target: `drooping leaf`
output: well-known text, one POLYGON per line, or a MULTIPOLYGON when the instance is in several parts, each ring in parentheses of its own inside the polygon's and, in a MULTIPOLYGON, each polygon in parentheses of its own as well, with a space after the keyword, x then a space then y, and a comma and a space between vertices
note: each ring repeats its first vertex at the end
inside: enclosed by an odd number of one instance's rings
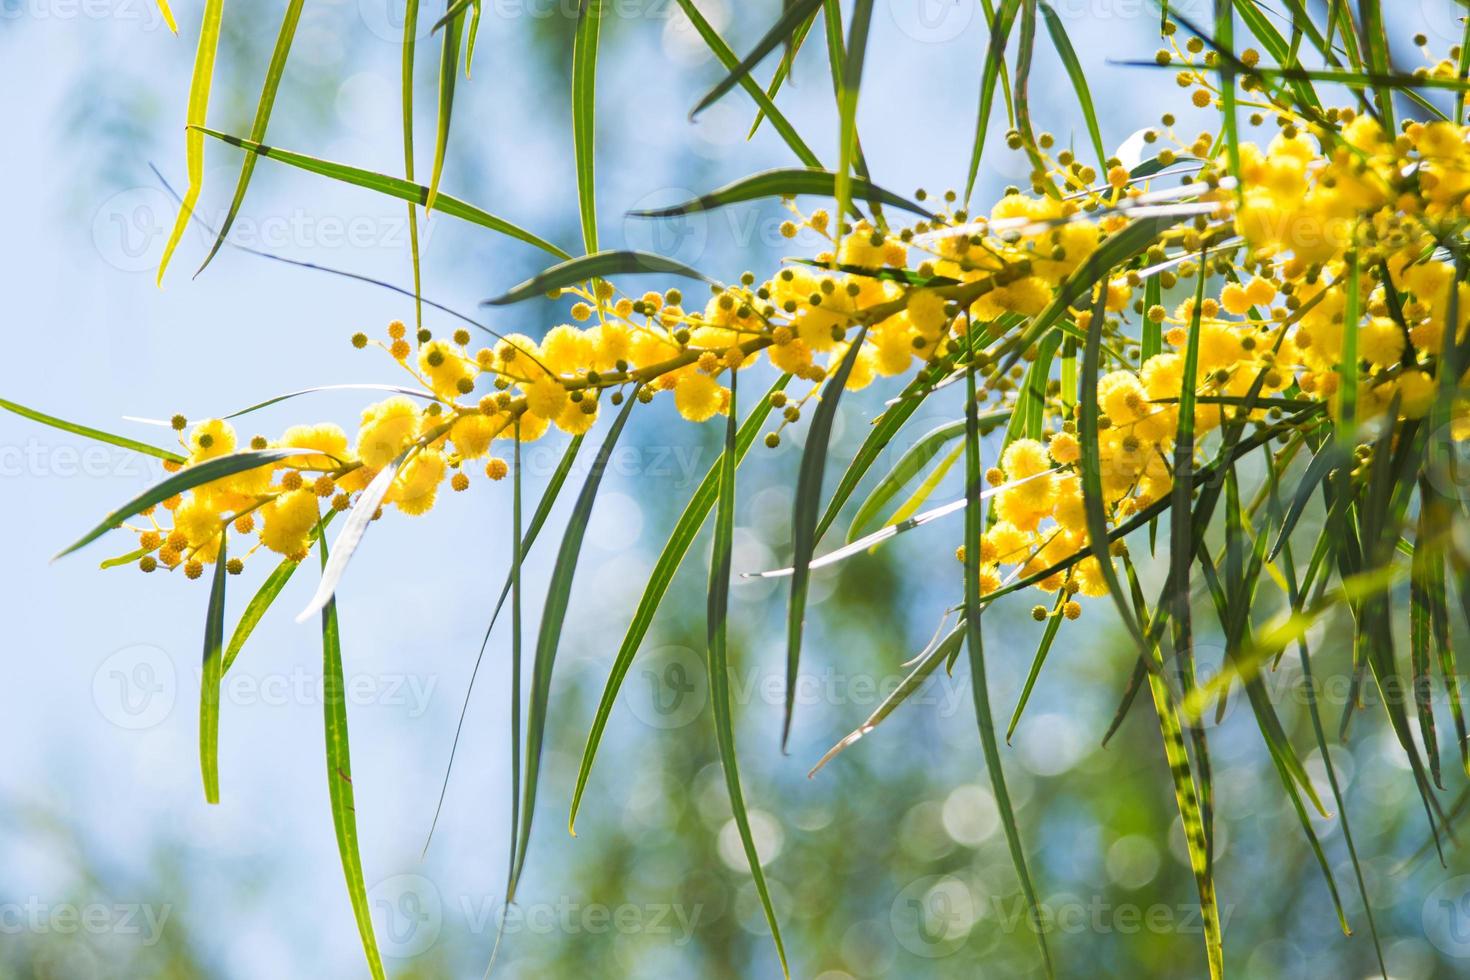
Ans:
POLYGON ((262 450, 250 450, 217 457, 180 470, 132 499, 111 513, 89 532, 53 557, 53 561, 73 552, 95 540, 127 519, 174 496, 207 482, 223 478, 294 456, 303 455, 307 451, 290 448, 275 448, 262 450))
POLYGON ((202 778, 207 804, 219 804, 219 767, 218 758, 222 665, 221 651, 227 575, 226 537, 222 529, 207 610, 204 638, 199 719, 199 746, 202 778))
POLYGON ((296 622, 301 623, 325 608, 334 595, 348 564, 355 553, 367 529, 387 495, 393 482, 412 450, 408 449, 382 469, 359 495, 358 499, 347 514, 344 524, 333 544, 331 558, 325 565, 317 590, 307 605, 296 617, 296 622))
POLYGON ((980 169, 997 82, 1004 70, 1005 51, 1011 29, 1022 0, 1001 0, 1001 5, 990 26, 988 46, 982 74, 975 129, 963 200, 968 202, 972 194, 980 169))
MULTIPOLYGON (((773 126, 805 166, 820 169, 822 164, 789 121, 774 104, 773 95, 766 92, 747 73, 740 76, 740 84, 758 105, 759 113, 750 135, 762 119, 769 118, 773 126)), ((680 7, 715 56, 728 71, 734 71, 738 66, 738 58, 700 11, 693 0, 677 0, 680 7)), ((784 58, 776 80, 771 84, 773 93, 788 66, 784 58)))
POLYGON ((1073 86, 1101 169, 1108 157, 1103 144, 1094 104, 1086 76, 1068 36, 1061 18, 1049 3, 1043 2, 1039 5, 1053 44, 1073 86))
POLYGON ((726 424, 724 449, 719 462, 718 501, 710 566, 707 609, 707 662, 710 697, 717 742, 733 817, 765 917, 772 934, 784 976, 790 973, 777 919, 751 829, 739 773, 729 686, 728 629, 728 609, 733 543, 736 468, 739 454, 736 429, 737 373, 730 374, 730 401, 726 424))
MULTIPOLYGON (((631 623, 615 656, 588 735, 572 798, 568 822, 569 832, 575 837, 575 822, 605 728, 629 668, 677 571, 718 497, 723 457, 717 459, 696 489, 678 520, 653 567, 631 623)), ((771 395, 785 388, 791 377, 783 374, 772 386, 740 427, 736 437, 737 466, 749 450, 771 410, 771 395)))
MULTIPOLYGON (((340 629, 335 601, 332 597, 322 609, 324 733, 327 777, 334 829, 347 888, 370 973, 374 980, 384 980, 385 975, 373 927, 359 848, 346 705, 346 690, 342 659, 340 629)), ((324 576, 329 560, 326 543, 319 535, 321 560, 324 576)))
POLYGON ((768 54, 777 47, 788 42, 796 30, 820 5, 823 0, 796 0, 785 8, 782 15, 751 51, 715 86, 704 95, 691 111, 690 116, 692 118, 725 95, 768 54))
POLYGON ((0 407, 17 415, 57 429, 173 463, 184 463, 186 458, 178 453, 112 433, 60 419, 5 399, 0 399, 0 407))
POLYGON ((590 254, 598 251, 595 184, 595 134, 596 112, 595 89, 603 0, 581 0, 573 46, 572 69, 572 125, 578 201, 585 251, 590 254))
POLYGON ((582 544, 603 475, 633 406, 637 403, 636 390, 629 394, 598 451, 571 513, 553 570, 541 619, 532 671, 531 692, 527 723, 522 814, 514 861, 508 883, 507 902, 513 900, 527 856, 537 794, 552 675, 582 544))
MULTIPOLYGON (((1016 873, 1034 922, 1042 922, 1037 896, 1028 871, 1023 846, 1007 789, 992 716, 985 668, 981 624, 980 541, 984 533, 985 519, 981 496, 981 452, 974 370, 973 366, 967 373, 965 449, 966 506, 965 511, 964 611, 966 638, 974 704, 986 767, 1016 873)), ((1044 929, 1035 930, 1047 976, 1054 975, 1044 929)))
MULTIPOLYGON (((261 142, 265 137, 280 81, 285 69, 297 26, 305 0, 288 0, 287 5, 250 131, 250 140, 261 142)), ((210 251, 196 272, 196 277, 211 262, 228 235, 247 191, 257 157, 252 153, 246 153, 243 159, 241 171, 233 198, 210 251)))
MULTIPOLYGON (((730 183, 692 200, 676 205, 660 208, 631 211, 629 216, 649 218, 669 217, 711 210, 737 203, 774 197, 805 195, 836 197, 836 174, 818 169, 783 168, 763 171, 730 183)), ((934 214, 922 206, 859 177, 852 177, 851 181, 852 197, 870 202, 877 201, 932 219, 934 214)))
MULTIPOLYGON (((299 567, 301 563, 285 557, 268 576, 246 606, 224 651, 221 670, 221 674, 227 674, 251 634, 299 567)), ((316 541, 319 535, 331 522, 338 513, 330 509, 309 533, 308 548, 316 541)))
MULTIPOLYGON (((320 159, 258 143, 200 126, 199 131, 208 136, 300 169, 416 204, 425 205, 429 199, 429 188, 412 181, 320 159)), ((446 194, 436 193, 433 204, 440 213, 450 215, 532 245, 562 259, 571 258, 570 254, 553 244, 507 221, 446 194)))
MULTIPOLYGON (((448 146, 456 84, 458 79, 460 51, 463 35, 463 10, 448 15, 448 21, 443 27, 438 87, 438 117, 434 153, 429 186, 424 204, 426 216, 433 209, 438 199, 438 191, 448 146)), ((453 0, 448 0, 448 7, 453 8, 453 0)))
POLYGON ((207 111, 222 20, 223 0, 205 0, 199 37, 191 80, 186 115, 187 130, 185 135, 187 188, 161 258, 156 282, 160 287, 174 251, 182 238, 201 193, 204 174, 204 144, 200 129, 207 123, 207 111))
POLYGON ((671 274, 713 283, 706 275, 680 262, 652 253, 633 250, 608 250, 567 260, 549 268, 498 296, 483 301, 484 305, 498 306, 511 304, 585 281, 617 275, 671 274))
POLYGON ((783 750, 789 738, 793 713, 811 562, 816 544, 816 527, 831 431, 836 409, 867 334, 866 323, 858 329, 837 369, 826 384, 809 428, 798 475, 791 528, 794 558, 787 626, 788 647, 784 712, 781 742, 783 750))
MULTIPOLYGON (((850 524, 845 541, 851 543, 870 531, 873 522, 895 496, 934 459, 945 445, 963 435, 964 424, 962 420, 941 424, 923 435, 904 452, 859 506, 850 524)), ((985 413, 980 420, 982 435, 1007 418, 1010 411, 1003 409, 985 413)))

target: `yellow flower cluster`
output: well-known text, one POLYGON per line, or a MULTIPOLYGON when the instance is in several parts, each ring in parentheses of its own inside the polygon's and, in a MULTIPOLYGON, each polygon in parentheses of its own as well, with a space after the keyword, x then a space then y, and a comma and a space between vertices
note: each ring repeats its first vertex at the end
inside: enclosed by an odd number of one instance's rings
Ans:
MULTIPOLYGON (((300 560, 324 507, 345 509, 378 471, 399 467, 385 503, 413 516, 430 510, 445 479, 458 491, 470 484, 467 462, 486 459, 495 440, 535 441, 552 427, 579 436, 595 424, 602 401, 650 400, 667 391, 681 416, 697 423, 729 410, 724 375, 761 359, 811 384, 804 395, 775 398, 782 419, 766 441, 773 446, 861 335, 846 387, 853 389, 947 359, 946 371, 972 360, 983 375, 982 400, 1014 401, 1022 367, 998 368, 1038 354, 1020 346, 1026 322, 1054 304, 1060 287, 1137 215, 1188 215, 1162 234, 1130 270, 1105 278, 1058 318, 1077 337, 1091 330, 1100 303, 1107 360, 1096 383, 1104 512, 1111 523, 1125 520, 1169 494, 1187 346, 1196 344, 1194 436, 1200 440, 1231 419, 1263 420, 1280 414, 1269 402, 1316 403, 1339 414, 1344 374, 1356 377, 1358 420, 1396 407, 1400 418, 1421 419, 1436 401, 1444 347, 1467 332, 1470 290, 1434 243, 1458 217, 1470 185, 1470 154, 1465 127, 1412 122, 1390 138, 1370 116, 1332 108, 1326 125, 1280 116, 1280 133, 1265 146, 1239 144, 1239 184, 1228 178, 1230 151, 1211 133, 1185 143, 1166 115, 1160 163, 1196 157, 1197 170, 1161 194, 1110 159, 1104 181, 1065 151, 1049 157, 1050 136, 1039 141, 1032 195, 1012 189, 980 220, 957 207, 951 192, 938 215, 897 230, 876 217, 834 226, 828 212, 793 213, 782 232, 810 229, 833 247, 761 281, 749 273, 694 305, 677 290, 622 296, 606 281, 569 289, 570 320, 537 339, 516 333, 474 350, 467 330, 443 339, 394 321, 381 341, 356 334, 355 347, 380 346, 424 389, 419 398, 398 394, 364 409, 355 440, 333 424, 292 427, 275 440, 252 439, 251 448, 292 447, 314 451, 206 485, 165 503, 139 533, 143 569, 183 567, 192 578, 216 558, 225 529, 259 536, 259 547, 300 560), (1202 302, 1144 306, 1139 289, 1153 275, 1169 291, 1183 278, 1209 276, 1220 285, 1202 302), (1160 338, 1151 351, 1124 328, 1131 317, 1160 338), (1343 364, 1349 329, 1359 363, 1343 364)), ((987 478, 997 486, 993 523, 979 543, 985 592, 1068 561, 1087 545, 1076 415, 1080 393, 1051 382, 1045 397, 1045 438, 1012 440, 987 478)), ((1039 579, 1043 591, 1096 596, 1107 589, 1096 557, 1039 579)), ((189 466, 236 450, 237 435, 217 419, 194 426, 185 440, 189 466)), ((1452 406, 1457 435, 1470 435, 1470 406, 1457 399, 1452 406)), ((506 475, 506 461, 490 457, 483 471, 492 480, 506 475)), ((1069 597, 1061 607, 1072 618, 1081 610, 1069 597)))

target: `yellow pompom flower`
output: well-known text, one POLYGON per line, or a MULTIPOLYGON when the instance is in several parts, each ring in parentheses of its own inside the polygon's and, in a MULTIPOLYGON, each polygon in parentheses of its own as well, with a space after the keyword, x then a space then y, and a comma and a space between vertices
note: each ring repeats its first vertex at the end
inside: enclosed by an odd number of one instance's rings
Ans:
POLYGON ((676 408, 683 417, 691 421, 700 422, 706 421, 721 410, 724 389, 709 375, 691 372, 678 378, 674 390, 676 408))
POLYGON ((447 461, 442 453, 432 450, 425 450, 414 455, 395 478, 388 498, 403 513, 416 516, 427 512, 434 504, 438 488, 446 473, 447 461))
POLYGON ((597 403, 585 398, 582 402, 573 402, 569 400, 555 420, 556 426, 561 430, 571 435, 583 435, 592 428, 598 417, 597 403), (590 413, 583 408, 586 404, 591 404, 593 409, 590 413))
POLYGON ((210 419, 196 425, 192 430, 188 439, 190 454, 189 463, 194 464, 233 453, 237 445, 236 432, 229 423, 219 419, 210 419))
POLYGON ((544 378, 523 387, 527 408, 530 414, 549 421, 556 418, 567 403, 568 393, 562 383, 554 378, 544 378))
POLYGON ((339 426, 331 423, 322 423, 317 425, 299 425, 288 428, 281 437, 277 445, 287 448, 301 448, 319 450, 323 455, 305 455, 288 459, 286 463, 295 467, 313 470, 335 469, 348 459, 347 436, 339 426))
POLYGON ((1399 411, 1401 416, 1408 419, 1421 419, 1427 415, 1434 402, 1436 394, 1436 383, 1427 373, 1417 370, 1404 371, 1398 380, 1396 390, 1400 398, 1399 411))
POLYGON ((1032 439, 1019 439, 1012 442, 1004 451, 1001 458, 1001 466, 1009 480, 1017 480, 1033 476, 1049 469, 1048 453, 1045 448, 1039 441, 1032 439))
POLYGON ((542 342, 540 359, 547 368, 558 375, 570 375, 585 371, 592 359, 593 345, 591 338, 581 330, 570 325, 559 325, 548 331, 542 342))
POLYGON ((450 438, 457 453, 464 459, 476 459, 486 454, 494 436, 504 423, 500 418, 495 418, 477 413, 465 415, 456 421, 450 431, 450 438))
POLYGON ((414 402, 403 396, 395 396, 364 410, 358 438, 357 452, 361 460, 372 469, 380 469, 392 461, 418 434, 420 422, 420 410, 414 402))
POLYGON ((1387 317, 1373 317, 1359 330, 1358 345, 1358 354, 1377 367, 1385 368, 1400 362, 1405 346, 1405 335, 1396 322, 1387 317))
POLYGON ((261 541, 268 549, 283 555, 295 555, 306 549, 311 531, 318 519, 318 501, 311 489, 299 489, 282 494, 262 509, 264 519, 260 534, 261 541))
POLYGON ((466 359, 461 350, 445 341, 435 340, 421 347, 417 361, 420 369, 428 379, 435 394, 450 400, 463 393, 460 389, 460 383, 465 380, 473 380, 476 370, 466 359))

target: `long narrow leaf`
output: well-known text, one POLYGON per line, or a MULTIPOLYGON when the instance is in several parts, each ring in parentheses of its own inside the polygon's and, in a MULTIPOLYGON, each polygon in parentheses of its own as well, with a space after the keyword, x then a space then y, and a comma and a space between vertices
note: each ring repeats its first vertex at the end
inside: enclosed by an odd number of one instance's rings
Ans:
POLYGON ((207 804, 219 804, 219 767, 218 758, 222 665, 221 651, 227 575, 226 539, 222 530, 207 610, 204 638, 199 719, 199 744, 202 780, 207 804))
MULTIPOLYGON (((575 837, 575 822, 597 750, 627 672, 679 567, 718 497, 723 454, 712 466, 694 492, 675 525, 651 572, 632 621, 616 654, 590 729, 573 793, 568 822, 569 832, 575 837)), ((783 374, 773 385, 740 427, 736 440, 737 465, 743 460, 769 415, 772 394, 785 388, 791 377, 783 374)))
POLYGON ((186 113, 187 130, 185 135, 186 163, 188 186, 161 258, 156 281, 160 287, 171 258, 187 227, 202 190, 204 171, 204 142, 199 128, 205 125, 222 20, 223 0, 205 0, 186 113))
MULTIPOLYGON (((250 131, 250 140, 261 142, 265 137, 280 81, 285 68, 305 0, 288 0, 287 8, 283 18, 250 131)), ((254 153, 246 153, 243 159, 241 171, 233 198, 210 251, 196 272, 196 277, 210 263, 224 242, 243 202, 257 158, 254 153)))
MULTIPOLYGON (((199 131, 216 139, 300 169, 416 204, 425 205, 429 198, 429 188, 415 182, 312 157, 233 136, 222 132, 200 127, 199 131)), ((553 244, 507 221, 446 194, 436 193, 433 203, 439 212, 450 215, 532 245, 562 259, 571 258, 570 254, 553 244)))
POLYGON ((618 439, 637 400, 635 389, 626 400, 598 451, 568 521, 549 585, 539 631, 532 671, 531 694, 527 723, 522 816, 515 857, 508 885, 507 902, 512 901, 526 860, 535 807, 553 670, 584 536, 601 481, 618 439))
MULTIPOLYGON (((335 601, 331 598, 322 609, 324 734, 328 786, 334 829, 346 885, 370 972, 374 980, 384 980, 385 974, 374 932, 359 848, 354 791, 351 768, 345 685, 341 647, 340 629, 335 601)), ((325 540, 320 541, 320 556, 324 573, 329 560, 325 540)))
POLYGON ((785 698, 781 743, 783 750, 789 739, 793 713, 811 563, 816 545, 816 526, 832 426, 837 406, 869 329, 865 323, 857 332, 836 371, 827 383, 812 420, 803 452, 794 499, 792 534, 794 552, 792 584, 788 613, 787 631, 788 647, 785 698))
POLYGON ((569 259, 549 268, 500 295, 483 301, 483 305, 499 306, 511 304, 592 279, 616 275, 671 274, 699 280, 709 283, 714 282, 702 273, 680 262, 653 253, 634 250, 609 250, 569 259))
POLYGON ((53 561, 73 552, 95 540, 127 519, 174 496, 202 484, 302 454, 307 451, 290 448, 276 448, 263 450, 250 450, 217 457, 179 471, 135 497, 111 513, 89 532, 53 557, 53 561))

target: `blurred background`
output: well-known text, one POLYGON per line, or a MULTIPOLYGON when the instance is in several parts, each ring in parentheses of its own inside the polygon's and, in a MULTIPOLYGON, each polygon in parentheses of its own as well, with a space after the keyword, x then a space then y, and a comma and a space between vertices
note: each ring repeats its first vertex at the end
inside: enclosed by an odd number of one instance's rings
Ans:
MULTIPOLYGON (((12 747, 0 769, 0 977, 346 977, 366 974, 333 840, 322 747, 319 632, 291 621, 315 579, 301 574, 252 637, 224 685, 221 806, 203 804, 195 735, 205 584, 96 565, 131 546, 113 539, 51 566, 57 547, 160 475, 148 461, 7 415, 0 417, 0 497, 6 511, 0 734, 12 747)), ((376 287, 227 250, 193 280, 210 240, 191 229, 161 291, 152 280, 175 206, 150 166, 182 189, 184 107, 201 4, 175 4, 183 36, 171 36, 149 0, 0 0, 0 79, 7 135, 0 156, 9 216, 0 228, 0 319, 7 333, 0 395, 68 419, 163 443, 171 434, 122 417, 215 416, 306 385, 397 381, 387 357, 352 351, 347 337, 413 316, 411 302, 376 287)), ((1012 977, 1040 967, 983 766, 964 659, 810 780, 810 765, 872 712, 959 597, 958 520, 934 525, 815 578, 791 755, 780 753, 785 592, 769 581, 735 582, 732 684, 747 801, 797 977, 1012 977)), ((666 533, 719 450, 720 424, 688 425, 660 403, 628 430, 594 511, 553 690, 553 725, 529 865, 495 966, 503 977, 780 976, 730 814, 703 679, 705 536, 694 546, 614 710, 573 839, 562 831, 583 742, 611 660, 666 533)), ((498 626, 472 699, 437 835, 420 860, 481 635, 508 564, 509 486, 481 483, 420 519, 395 516, 375 528, 340 593, 359 832, 379 942, 394 977, 480 976, 501 922, 509 814, 508 633, 498 626)), ((1145 696, 1106 748, 1100 746, 1134 661, 1104 600, 1061 632, 1003 761, 1063 975, 1203 975, 1198 907, 1156 724, 1145 696)), ((609 0, 598 77, 598 196, 604 246, 659 250, 727 280, 817 247, 779 237, 780 205, 746 205, 662 225, 624 217, 793 160, 768 125, 747 142, 752 105, 737 91, 690 123, 687 110, 721 72, 671 1, 609 0)), ((1314 820, 1355 935, 1348 939, 1249 713, 1230 708, 1211 732, 1218 812, 1216 859, 1228 968, 1250 978, 1374 975, 1377 964, 1337 818, 1314 820)), ((472 79, 459 87, 443 188, 572 249, 579 240, 569 122, 569 66, 576 0, 486 0, 472 79)), ((1401 752, 1371 703, 1333 753, 1391 975, 1416 980, 1470 972, 1470 861, 1451 847, 1439 865, 1401 752)), ((973 0, 879 0, 858 119, 874 180, 901 193, 963 184, 987 30, 973 0)), ((267 142, 376 170, 401 173, 399 74, 402 6, 392 0, 322 0, 306 6, 267 142)), ((406 209, 398 202, 262 161, 231 239, 242 246, 411 286, 406 209)), ((1058 0, 1056 6, 1088 72, 1109 147, 1179 106, 1170 76, 1111 64, 1156 50, 1159 11, 1145 0, 1058 0)), ((426 295, 464 312, 548 264, 537 251, 438 215, 423 230, 426 295)), ((784 565, 801 428, 775 452, 758 447, 741 471, 735 570, 784 565)), ((227 6, 210 125, 246 133, 284 4, 227 6)), ((1009 720, 1041 634, 1023 595, 986 614, 988 672, 997 724, 1009 720)), ((821 158, 835 161, 835 115, 821 38, 812 37, 780 102, 821 158)), ((1417 31, 1439 56, 1461 36, 1452 0, 1391 4, 1394 50, 1412 66, 1417 31)), ((1030 85, 1039 128, 1085 143, 1070 83, 1043 41, 1030 85)), ((242 436, 327 419, 351 428, 366 394, 329 391, 248 416, 242 436)), ((1285 724, 1328 800, 1293 653, 1267 679, 1285 724)), ((698 0, 703 13, 741 51, 775 18, 777 4, 698 0)), ((832 459, 848 458, 897 380, 844 401, 832 459)), ((438 44, 427 9, 419 30, 419 149, 431 147, 438 44)), ((995 123, 975 201, 988 202, 1028 172, 995 123)), ((209 144, 203 216, 218 225, 238 175, 239 152, 209 144)), ((1349 623, 1336 617, 1312 633, 1318 676, 1341 677, 1350 657, 1349 623)), ((530 631, 571 492, 528 562, 530 631)), ((537 305, 491 310, 485 323, 538 336, 565 312, 537 305)), ((527 488, 537 494, 567 444, 558 434, 526 450, 527 488)), ((958 408, 939 396, 918 413, 885 462, 958 408)), ((1168 557, 1137 543, 1142 575, 1156 583, 1168 557)), ((266 567, 255 561, 233 593, 231 617, 266 567)), ((1219 665, 1219 637, 1201 632, 1202 670, 1219 665)), ((1346 685, 1319 694, 1334 730, 1346 685)), ((1465 785, 1448 751, 1446 805, 1465 785)), ((1170 6, 1204 22, 1211 4, 1194 0, 1170 6)))

